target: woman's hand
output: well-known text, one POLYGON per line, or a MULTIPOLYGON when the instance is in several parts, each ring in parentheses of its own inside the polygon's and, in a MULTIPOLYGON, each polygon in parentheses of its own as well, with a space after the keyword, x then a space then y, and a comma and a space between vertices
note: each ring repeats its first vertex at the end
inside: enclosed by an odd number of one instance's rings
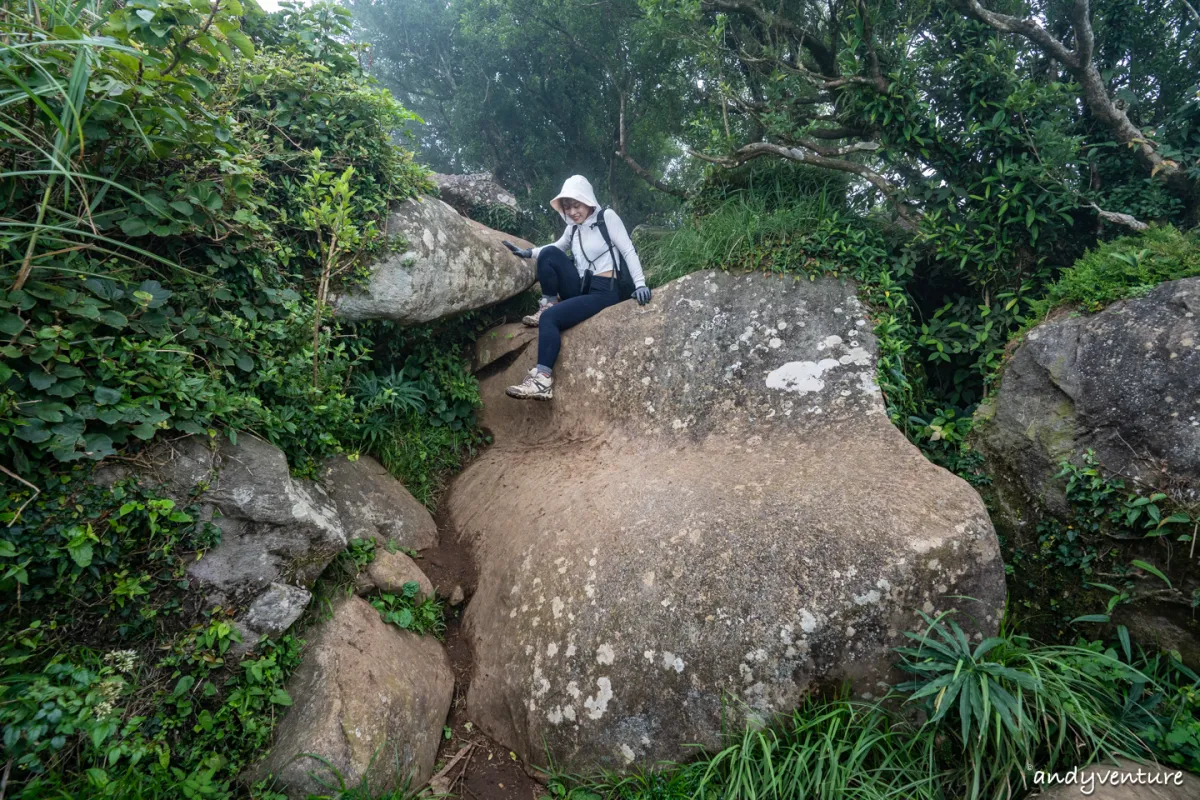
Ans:
POLYGON ((645 305, 651 300, 651 290, 647 287, 643 286, 637 288, 634 293, 634 297, 637 301, 639 305, 645 305))
POLYGON ((510 250, 515 255, 527 259, 532 257, 532 249, 523 249, 518 247, 509 241, 506 240, 501 243, 510 250))

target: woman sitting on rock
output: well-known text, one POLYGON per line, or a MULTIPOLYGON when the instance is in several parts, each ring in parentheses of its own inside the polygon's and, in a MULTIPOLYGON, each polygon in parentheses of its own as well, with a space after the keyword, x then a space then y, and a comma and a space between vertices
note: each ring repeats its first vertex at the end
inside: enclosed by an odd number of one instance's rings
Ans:
POLYGON ((539 328, 538 362, 521 384, 507 388, 506 393, 513 398, 548 400, 552 398, 552 369, 559 354, 562 332, 597 314, 604 309, 632 296, 643 306, 651 300, 651 293, 645 282, 639 259, 626 229, 616 212, 599 206, 589 180, 576 174, 565 182, 561 192, 549 203, 568 224, 561 237, 552 244, 530 249, 519 248, 509 242, 503 242, 517 256, 537 259, 537 275, 543 294, 538 311, 523 320, 526 325, 539 328), (567 248, 573 252, 574 260, 566 255, 567 248))

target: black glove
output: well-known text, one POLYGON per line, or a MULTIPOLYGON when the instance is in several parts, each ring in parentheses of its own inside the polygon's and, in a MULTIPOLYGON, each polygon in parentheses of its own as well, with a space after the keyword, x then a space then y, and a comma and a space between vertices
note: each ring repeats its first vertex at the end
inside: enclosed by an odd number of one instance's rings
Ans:
POLYGON ((523 249, 518 247, 509 241, 506 240, 501 243, 508 248, 514 255, 527 259, 532 257, 532 249, 523 249))
POLYGON ((639 305, 645 305, 651 300, 651 290, 647 287, 643 286, 637 288, 634 293, 634 297, 637 301, 639 305))

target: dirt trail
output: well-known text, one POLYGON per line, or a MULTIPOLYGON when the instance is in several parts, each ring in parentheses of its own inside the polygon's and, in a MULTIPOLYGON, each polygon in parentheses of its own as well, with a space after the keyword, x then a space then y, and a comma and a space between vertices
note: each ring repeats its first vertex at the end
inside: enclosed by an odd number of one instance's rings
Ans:
POLYGON ((450 729, 450 738, 442 741, 435 773, 445 773, 434 788, 465 800, 537 800, 548 795, 544 787, 530 777, 511 751, 487 737, 466 716, 466 699, 473 662, 472 648, 461 630, 463 614, 475 591, 477 575, 470 549, 459 542, 457 533, 450 524, 447 513, 442 511, 435 518, 440 535, 439 546, 422 551, 418 564, 431 581, 440 597, 449 598, 457 585, 462 587, 467 601, 454 608, 446 604, 446 626, 445 645, 455 676, 455 693, 447 725, 450 729))

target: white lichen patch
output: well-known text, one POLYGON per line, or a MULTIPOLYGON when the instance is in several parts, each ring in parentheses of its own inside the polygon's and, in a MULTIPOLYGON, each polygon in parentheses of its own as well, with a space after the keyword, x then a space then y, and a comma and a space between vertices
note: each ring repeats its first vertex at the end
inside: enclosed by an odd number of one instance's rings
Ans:
POLYGON ((590 719, 600 719, 606 712, 608 703, 613 697, 611 682, 608 677, 601 677, 596 680, 598 690, 595 696, 590 696, 584 700, 584 705, 590 719))
POLYGON ((853 600, 856 605, 877 604, 881 598, 881 594, 877 589, 872 589, 862 595, 858 595, 854 596, 853 600))
POLYGON ((565 604, 560 597, 554 597, 552 601, 552 609, 553 617, 556 619, 560 618, 565 608, 565 604))
POLYGON ((807 634, 815 631, 817 626, 817 621, 814 615, 807 609, 800 609, 801 627, 802 631, 807 634))
POLYGON ((766 380, 767 388, 776 389, 803 394, 821 391, 826 386, 822 377, 828 370, 841 366, 836 359, 823 359, 819 361, 803 361, 789 362, 768 373, 766 380))
POLYGON ((547 657, 554 657, 558 651, 558 647, 557 643, 551 642, 547 645, 547 657))
POLYGON ((871 358, 870 353, 863 348, 859 347, 852 347, 848 353, 839 357, 838 362, 842 365, 869 366, 871 362, 871 358))
POLYGON ((844 340, 839 335, 834 334, 828 336, 823 340, 817 344, 817 350, 824 350, 842 344, 844 340))
POLYGON ((635 759, 636 755, 635 751, 627 744, 621 744, 620 749, 622 756, 627 764, 632 762, 635 759))
POLYGON ((602 665, 611 665, 615 659, 615 654, 611 644, 605 643, 598 647, 596 655, 596 662, 602 665))

